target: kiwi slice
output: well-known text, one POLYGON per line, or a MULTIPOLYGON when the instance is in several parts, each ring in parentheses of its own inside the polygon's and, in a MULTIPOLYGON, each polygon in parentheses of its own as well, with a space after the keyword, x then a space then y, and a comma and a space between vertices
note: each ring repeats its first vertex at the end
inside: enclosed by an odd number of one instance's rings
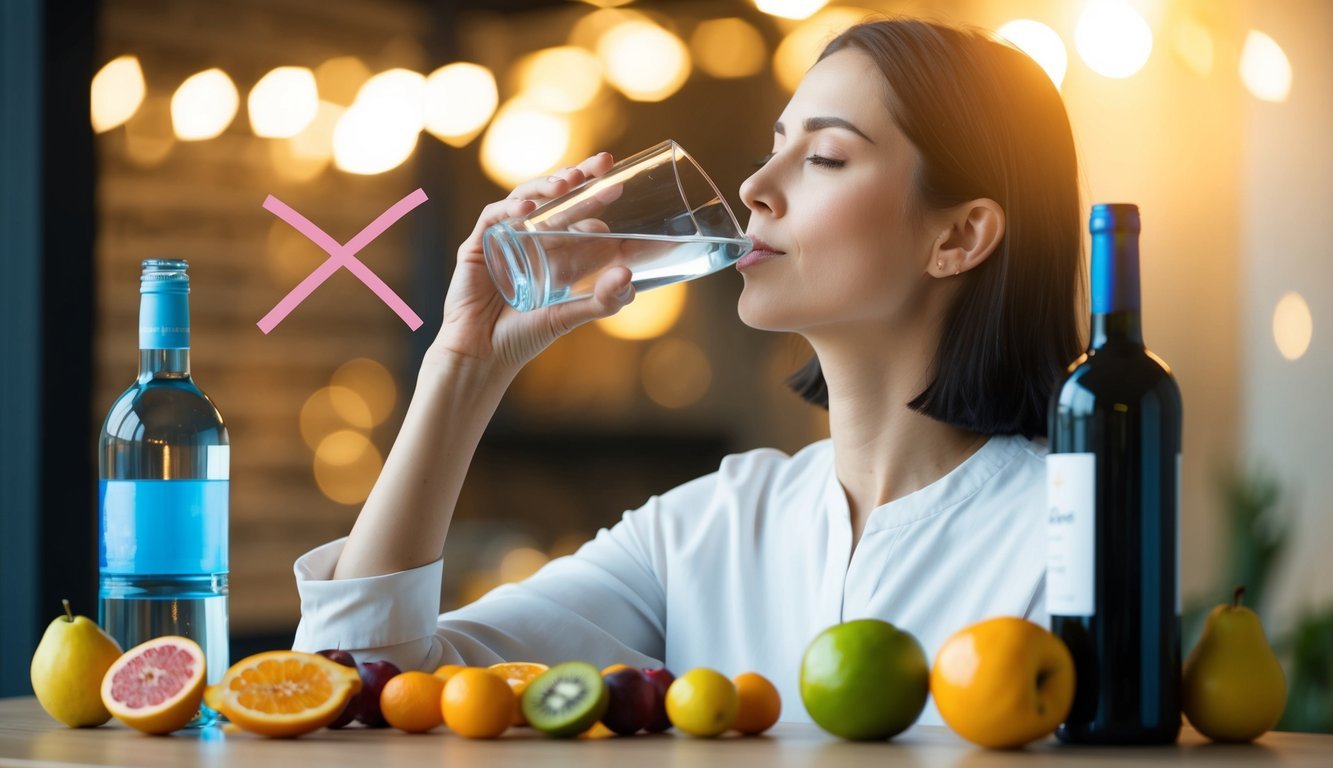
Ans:
POLYGON ((531 726, 550 736, 561 737, 574 737, 592 727, 603 717, 609 705, 609 692, 597 668, 585 662, 572 661, 555 665, 531 682, 522 694, 521 705, 523 714, 531 726))

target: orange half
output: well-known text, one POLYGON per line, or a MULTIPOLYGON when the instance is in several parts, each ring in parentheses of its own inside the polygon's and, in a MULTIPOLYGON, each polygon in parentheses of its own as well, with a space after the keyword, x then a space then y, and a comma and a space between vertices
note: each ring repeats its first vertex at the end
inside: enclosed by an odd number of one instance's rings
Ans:
POLYGON ((211 687, 204 700, 244 730, 265 736, 293 737, 322 728, 337 718, 353 694, 360 691, 361 683, 358 671, 315 654, 293 651, 270 651, 251 656, 233 665, 218 685, 211 687))
MULTIPOLYGON (((489 666, 489 670, 505 679, 513 691, 516 698, 521 698, 524 691, 533 680, 550 668, 545 664, 530 662, 502 662, 489 666)), ((520 706, 517 710, 512 724, 516 726, 524 726, 528 725, 520 706)))

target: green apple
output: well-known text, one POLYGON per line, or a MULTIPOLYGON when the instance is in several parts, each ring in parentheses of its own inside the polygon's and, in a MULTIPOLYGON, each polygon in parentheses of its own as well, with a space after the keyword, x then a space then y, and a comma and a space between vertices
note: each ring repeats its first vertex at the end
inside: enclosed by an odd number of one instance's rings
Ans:
POLYGON ((860 619, 836 625, 825 630, 812 641, 803 656, 800 675, 800 689, 803 702, 812 719, 825 730, 837 736, 852 740, 884 740, 897 735, 917 720, 928 697, 929 664, 921 645, 912 635, 878 619, 860 619))

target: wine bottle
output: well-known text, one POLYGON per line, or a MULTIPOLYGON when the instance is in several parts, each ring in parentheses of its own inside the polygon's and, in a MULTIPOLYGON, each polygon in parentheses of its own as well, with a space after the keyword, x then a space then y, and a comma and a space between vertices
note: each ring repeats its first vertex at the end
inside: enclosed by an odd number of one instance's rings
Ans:
POLYGON ((1089 347, 1053 394, 1049 411, 1047 604, 1053 632, 1066 641, 1075 662, 1076 692, 1072 710, 1056 734, 1063 742, 1101 744, 1162 744, 1176 741, 1180 727, 1179 507, 1182 406, 1179 390, 1166 363, 1144 346, 1141 323, 1138 239, 1141 221, 1136 205, 1098 203, 1091 212, 1091 330, 1089 347))
MULTIPOLYGON (((208 683, 217 683, 228 666, 228 546, 229 436, 216 406, 194 383, 189 366, 188 264, 182 260, 147 260, 142 263, 139 332, 139 372, 136 381, 110 406, 99 442, 99 622, 125 649, 162 635, 182 635, 197 641, 205 653, 208 683)), ((204 706, 193 724, 202 726, 216 719, 216 714, 204 706)))

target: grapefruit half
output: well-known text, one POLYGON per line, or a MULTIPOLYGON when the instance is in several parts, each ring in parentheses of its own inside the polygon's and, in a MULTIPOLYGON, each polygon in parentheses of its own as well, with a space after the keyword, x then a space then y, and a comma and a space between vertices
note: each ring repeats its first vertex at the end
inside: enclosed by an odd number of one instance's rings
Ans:
POLYGON ((163 636, 143 643, 122 654, 106 672, 101 684, 101 698, 108 711, 127 726, 148 734, 163 734, 180 729, 190 722, 198 712, 204 689, 206 669, 204 654, 198 644, 188 638, 177 636, 163 636))

